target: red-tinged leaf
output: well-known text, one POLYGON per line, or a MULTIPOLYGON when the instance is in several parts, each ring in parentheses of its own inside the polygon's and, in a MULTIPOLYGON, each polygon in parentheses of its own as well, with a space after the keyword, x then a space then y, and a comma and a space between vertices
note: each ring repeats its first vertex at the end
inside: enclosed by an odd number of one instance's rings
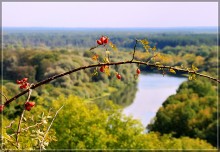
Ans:
POLYGON ((105 74, 109 76, 110 76, 110 71, 109 66, 105 66, 104 71, 105 74))
POLYGON ((93 55, 92 60, 97 61, 98 59, 98 55, 96 54, 97 55, 93 55))

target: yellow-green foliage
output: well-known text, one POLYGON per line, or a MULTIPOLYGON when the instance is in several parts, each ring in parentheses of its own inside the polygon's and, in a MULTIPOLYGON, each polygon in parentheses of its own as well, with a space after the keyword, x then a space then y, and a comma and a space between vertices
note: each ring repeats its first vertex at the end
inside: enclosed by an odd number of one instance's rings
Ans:
POLYGON ((37 108, 30 111, 25 111, 23 119, 21 120, 20 129, 21 130, 18 130, 19 118, 17 118, 13 120, 9 120, 1 114, 2 125, 0 126, 2 130, 0 140, 2 144, 2 149, 5 150, 31 150, 40 149, 45 149, 51 141, 55 141, 56 140, 55 133, 53 129, 50 129, 48 133, 45 135, 46 132, 50 124, 52 119, 52 114, 47 112, 46 114, 42 111, 46 110, 41 107, 42 108, 37 108), (18 137, 17 135, 17 130, 19 133, 18 137))
POLYGON ((152 131, 157 131, 161 133, 172 133, 174 137, 188 136, 194 138, 200 138, 206 140, 213 145, 217 145, 217 114, 216 116, 217 110, 217 91, 214 86, 211 85, 211 82, 207 81, 204 81, 204 79, 199 79, 191 81, 185 82, 179 87, 176 95, 171 96, 164 102, 162 107, 159 110, 156 115, 154 122, 147 127, 152 131))
POLYGON ((57 142, 53 142, 49 145, 50 149, 211 149, 215 148, 208 143, 202 140, 198 139, 192 139, 188 137, 182 137, 178 139, 172 137, 168 134, 162 135, 153 132, 149 133, 144 133, 144 128, 139 121, 126 116, 122 114, 122 109, 115 105, 110 102, 105 102, 105 108, 101 110, 97 105, 91 102, 81 100, 80 98, 73 96, 67 97, 69 98, 59 97, 57 100, 53 101, 53 108, 57 109, 64 104, 64 108, 60 112, 54 123, 52 128, 56 131, 57 142))

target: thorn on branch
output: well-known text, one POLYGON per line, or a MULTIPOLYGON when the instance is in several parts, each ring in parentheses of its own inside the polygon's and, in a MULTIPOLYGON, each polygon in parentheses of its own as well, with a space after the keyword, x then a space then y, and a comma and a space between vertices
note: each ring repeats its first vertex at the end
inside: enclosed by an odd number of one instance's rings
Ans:
POLYGON ((13 120, 9 125, 4 128, 11 128, 13 123, 16 121, 13 120))
POLYGON ((134 59, 135 54, 136 50, 136 45, 137 47, 138 40, 136 38, 135 43, 133 53, 133 55, 131 61, 131 63, 134 59))

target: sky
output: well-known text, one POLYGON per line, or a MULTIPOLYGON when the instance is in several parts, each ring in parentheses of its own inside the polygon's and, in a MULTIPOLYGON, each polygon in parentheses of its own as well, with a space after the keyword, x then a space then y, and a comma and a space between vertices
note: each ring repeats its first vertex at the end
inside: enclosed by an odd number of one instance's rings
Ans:
POLYGON ((125 28, 138 27, 142 28, 157 27, 191 27, 218 26, 218 2, 2 2, 2 26, 5 27, 67 27, 76 28, 74 27, 87 28, 91 27, 98 28, 125 28))

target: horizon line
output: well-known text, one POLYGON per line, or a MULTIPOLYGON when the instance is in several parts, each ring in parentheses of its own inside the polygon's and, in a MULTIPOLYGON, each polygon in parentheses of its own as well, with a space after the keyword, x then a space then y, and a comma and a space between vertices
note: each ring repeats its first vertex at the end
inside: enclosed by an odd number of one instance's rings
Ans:
POLYGON ((1 28, 91 28, 89 29, 95 28, 104 29, 109 28, 107 29, 117 28, 121 28, 119 29, 124 28, 143 28, 141 29, 146 28, 217 28, 220 26, 178 26, 162 27, 54 27, 44 26, 46 27, 42 26, 5 26, 1 28))

